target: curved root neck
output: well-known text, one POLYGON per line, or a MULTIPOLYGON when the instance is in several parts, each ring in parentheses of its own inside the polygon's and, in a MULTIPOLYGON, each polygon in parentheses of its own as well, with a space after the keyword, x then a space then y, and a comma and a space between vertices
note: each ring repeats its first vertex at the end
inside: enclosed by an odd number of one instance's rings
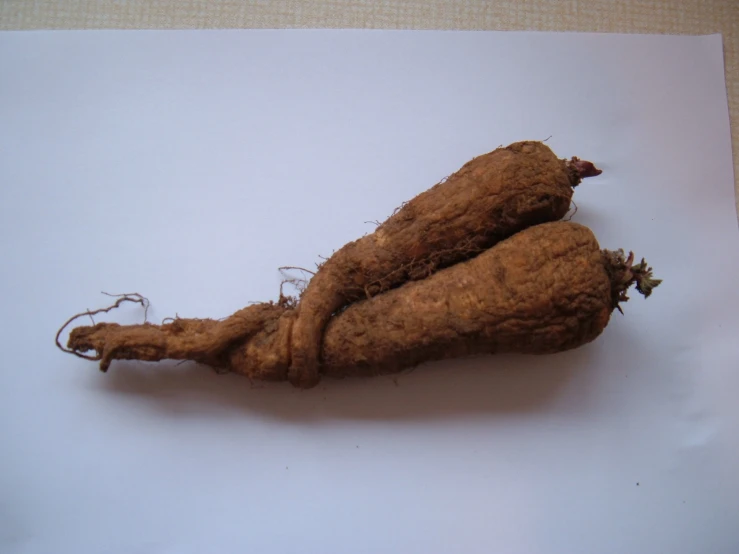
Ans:
POLYGON ((612 306, 623 313, 619 303, 628 301, 627 291, 632 285, 636 284, 636 290, 646 298, 650 296, 654 288, 658 286, 663 280, 653 278, 652 270, 643 258, 638 264, 634 264, 634 255, 631 251, 627 257, 624 250, 620 249, 616 251, 606 250, 602 251, 605 267, 611 282, 612 306))

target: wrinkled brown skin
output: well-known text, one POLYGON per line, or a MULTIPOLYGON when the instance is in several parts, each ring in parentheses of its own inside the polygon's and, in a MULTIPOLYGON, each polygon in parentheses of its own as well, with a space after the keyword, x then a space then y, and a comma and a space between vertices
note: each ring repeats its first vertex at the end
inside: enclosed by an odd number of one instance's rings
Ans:
POLYGON ((320 347, 324 330, 331 316, 342 308, 360 299, 374 296, 409 281, 423 279, 440 269, 473 257, 502 240, 530 226, 563 218, 569 209, 574 187, 584 178, 601 173, 590 163, 574 158, 570 161, 559 159, 543 142, 523 141, 474 158, 445 180, 409 201, 371 234, 345 245, 330 258, 310 281, 300 299, 299 311, 292 333, 292 355, 289 374, 293 385, 306 388, 316 385, 319 379, 320 347))
MULTIPOLYGON (((372 298, 354 303, 332 318, 323 337, 321 375, 332 378, 393 373, 432 360, 492 353, 548 354, 572 349, 592 341, 603 332, 615 307, 613 279, 596 238, 588 228, 575 223, 559 221, 528 228, 470 260, 442 270, 422 280, 411 282, 372 298)), ((296 310, 272 303, 247 307, 223 321, 179 319, 160 326, 151 324, 127 326, 105 323, 73 329, 67 346, 79 352, 93 350, 102 355, 101 367, 106 370, 112 359, 136 359, 154 361, 168 358, 194 360, 260 380, 287 380, 291 354, 291 333, 296 322, 296 310)))

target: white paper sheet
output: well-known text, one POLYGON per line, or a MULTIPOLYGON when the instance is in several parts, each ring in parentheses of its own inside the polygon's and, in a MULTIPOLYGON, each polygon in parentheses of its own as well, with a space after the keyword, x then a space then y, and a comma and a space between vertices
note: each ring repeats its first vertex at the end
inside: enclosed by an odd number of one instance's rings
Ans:
MULTIPOLYGON (((0 551, 8 553, 381 552, 550 553, 739 552, 739 322, 739 248, 721 38, 566 34, 339 31, 0 32, 0 286, 4 297, 0 387, 0 551), (646 258, 664 282, 647 301, 635 294, 596 342, 573 352, 542 358, 507 356, 432 364, 400 377, 325 383, 308 392, 283 384, 252 388, 246 379, 187 366, 114 363, 109 373, 55 349, 52 336, 70 314, 107 304, 100 292, 141 292, 153 300, 149 316, 223 317, 252 301, 276 299, 281 265, 307 266, 368 231, 401 203, 429 187, 473 156, 521 139, 547 139, 558 156, 592 159, 605 173, 576 189, 577 221, 591 226, 604 248, 624 248, 646 258)), ((108 318, 123 323, 140 322, 142 312, 130 307, 108 318)))

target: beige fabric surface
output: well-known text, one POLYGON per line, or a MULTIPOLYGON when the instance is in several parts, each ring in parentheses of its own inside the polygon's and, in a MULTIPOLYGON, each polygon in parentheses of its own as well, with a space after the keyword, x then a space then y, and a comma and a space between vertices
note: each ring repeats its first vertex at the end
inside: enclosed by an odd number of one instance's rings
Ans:
POLYGON ((266 0, 67 0, 0 0, 0 30, 25 29, 118 29, 253 28, 363 28, 572 31, 678 34, 706 34, 719 33, 723 34, 728 97, 731 117, 736 189, 739 198, 739 120, 739 0, 519 0, 495 1, 473 0, 334 0, 330 1, 266 0))

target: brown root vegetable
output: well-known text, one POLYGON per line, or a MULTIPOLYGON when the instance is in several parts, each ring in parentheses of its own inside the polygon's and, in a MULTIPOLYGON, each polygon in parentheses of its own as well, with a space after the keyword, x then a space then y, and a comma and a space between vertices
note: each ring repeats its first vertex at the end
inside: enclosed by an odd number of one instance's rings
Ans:
MULTIPOLYGON (((406 283, 398 288, 351 305, 331 319, 323 334, 321 375, 334 378, 375 375, 396 372, 427 361, 482 354, 507 353, 547 354, 573 349, 596 339, 605 329, 615 308, 628 299, 625 291, 633 285, 647 298, 659 283, 643 259, 638 265, 621 251, 602 250, 591 230, 579 224, 561 221, 538 225, 521 231, 474 258, 439 271, 425 279, 406 283)), ((73 329, 67 347, 79 355, 93 350, 105 370, 113 359, 135 359, 155 361, 167 358, 198 361, 259 380, 288 380, 292 353, 291 336, 298 318, 296 309, 283 305, 269 303, 247 307, 223 321, 180 319, 161 325, 148 324, 127 326, 105 323, 73 329)))
POLYGON ((292 333, 292 358, 289 372, 291 383, 301 387, 309 387, 317 383, 320 363, 320 347, 325 326, 334 313, 359 299, 372 297, 410 281, 426 278, 438 270, 475 256, 502 240, 530 226, 563 218, 570 208, 574 188, 583 178, 601 174, 591 163, 574 158, 570 160, 559 159, 543 142, 525 141, 512 144, 472 159, 451 176, 406 203, 371 234, 345 245, 321 266, 301 296, 298 315, 292 333))

